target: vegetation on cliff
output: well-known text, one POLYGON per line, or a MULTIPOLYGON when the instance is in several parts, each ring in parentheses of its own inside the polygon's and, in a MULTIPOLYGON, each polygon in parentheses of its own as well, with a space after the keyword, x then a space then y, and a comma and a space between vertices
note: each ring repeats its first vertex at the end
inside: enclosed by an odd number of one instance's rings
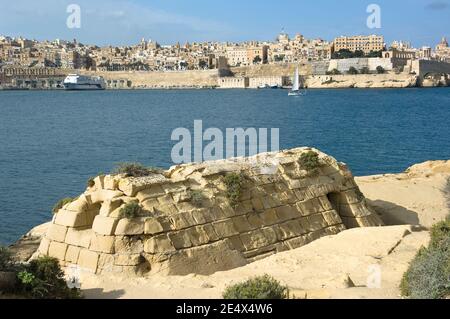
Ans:
POLYGON ((143 177, 163 172, 162 171, 162 170, 157 168, 151 167, 147 167, 139 163, 119 163, 115 169, 113 174, 122 174, 126 176, 127 177, 143 177))
POLYGON ((423 247, 418 253, 415 258, 411 263, 408 270, 404 275, 400 288, 403 296, 415 299, 440 299, 450 296, 450 215, 446 221, 441 222, 432 227, 431 234, 431 241, 428 248, 423 247))
POLYGON ((276 280, 268 275, 252 278, 242 283, 237 284, 227 287, 223 294, 223 299, 258 299, 263 300, 267 299, 272 300, 287 299, 289 296, 289 291, 287 287, 283 286, 276 280))
POLYGON ((232 173, 225 176, 224 180, 227 190, 226 194, 228 199, 231 206, 235 207, 238 203, 241 195, 242 189, 243 178, 240 174, 232 173))
POLYGON ((143 211, 142 207, 140 206, 138 201, 133 201, 131 202, 126 204, 120 211, 120 217, 130 219, 138 217, 142 215, 143 211))
POLYGON ((11 254, 7 248, 0 247, 0 272, 5 273, 9 273, 16 277, 15 282, 5 283, 0 283, 11 287, 2 293, 11 294, 11 296, 37 299, 76 299, 81 298, 80 290, 76 288, 69 288, 64 277, 64 273, 61 268, 57 259, 49 257, 41 257, 32 261, 27 264, 23 264, 15 263, 12 258, 11 254))

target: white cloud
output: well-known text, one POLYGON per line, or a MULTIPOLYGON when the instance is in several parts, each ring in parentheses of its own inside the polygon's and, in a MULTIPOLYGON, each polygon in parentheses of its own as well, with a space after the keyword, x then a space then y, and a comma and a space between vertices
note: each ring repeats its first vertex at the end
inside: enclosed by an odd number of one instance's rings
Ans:
POLYGON ((30 0, 17 0, 4 2, 0 14, 0 30, 7 34, 28 36, 41 39, 66 38, 71 39, 76 37, 87 43, 105 44, 110 43, 117 44, 122 43, 126 44, 135 42, 142 37, 151 37, 162 42, 173 42, 177 40, 183 41, 191 38, 198 39, 212 39, 224 36, 228 36, 234 31, 227 25, 217 21, 179 14, 148 6, 139 4, 132 0, 98 0, 94 1, 82 0, 42 0, 38 1, 30 0), (67 29, 65 22, 67 18, 66 7, 73 2, 81 6, 81 29, 73 30, 67 29))

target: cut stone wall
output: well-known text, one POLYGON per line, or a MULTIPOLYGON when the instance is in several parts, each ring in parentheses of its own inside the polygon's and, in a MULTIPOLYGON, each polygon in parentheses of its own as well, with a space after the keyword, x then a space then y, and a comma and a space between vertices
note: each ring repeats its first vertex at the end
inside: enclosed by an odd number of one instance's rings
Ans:
POLYGON ((312 151, 306 147, 282 152, 262 154, 257 157, 177 166, 163 173, 140 178, 128 178, 118 175, 98 176, 95 180, 95 184, 73 202, 63 207, 54 217, 51 225, 40 245, 37 255, 49 255, 57 258, 66 266, 75 264, 86 270, 96 273, 110 272, 141 275, 156 273, 168 275, 184 275, 192 273, 205 275, 238 267, 273 254, 302 246, 323 236, 336 234, 348 228, 383 225, 381 220, 371 211, 354 181, 352 174, 345 165, 315 149, 320 159, 320 167, 311 171, 305 169, 299 160, 302 153, 312 151), (223 177, 234 172, 242 176, 242 189, 237 205, 230 205, 223 177), (145 211, 143 215, 133 219, 121 218, 120 209, 132 201, 137 201, 145 211))

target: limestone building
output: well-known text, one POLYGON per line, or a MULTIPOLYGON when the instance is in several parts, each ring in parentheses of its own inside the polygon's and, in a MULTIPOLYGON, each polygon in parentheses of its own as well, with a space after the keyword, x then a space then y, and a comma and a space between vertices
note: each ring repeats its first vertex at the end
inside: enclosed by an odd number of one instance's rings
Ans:
POLYGON ((346 49, 352 52, 358 51, 362 51, 367 54, 371 52, 379 51, 384 50, 385 46, 384 37, 379 35, 370 35, 368 36, 350 36, 352 37, 343 36, 339 37, 334 40, 334 51, 337 52, 346 49))

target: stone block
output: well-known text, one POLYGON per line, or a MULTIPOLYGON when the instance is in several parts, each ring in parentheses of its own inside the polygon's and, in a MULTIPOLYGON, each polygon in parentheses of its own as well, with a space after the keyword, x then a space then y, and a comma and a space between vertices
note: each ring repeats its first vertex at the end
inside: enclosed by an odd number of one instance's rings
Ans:
POLYGON ((251 199, 253 207, 257 212, 265 211, 263 210, 265 209, 261 198, 261 197, 255 197, 251 199))
POLYGON ((369 216, 373 214, 372 212, 367 206, 365 202, 360 202, 362 203, 354 204, 340 204, 339 214, 343 217, 353 217, 360 218, 369 216))
POLYGON ((92 204, 96 204, 101 203, 108 200, 112 200, 116 198, 121 197, 124 195, 121 191, 107 190, 105 190, 101 189, 103 190, 98 190, 90 194, 92 204))
POLYGON ((250 213, 247 217, 248 220, 252 228, 257 229, 261 228, 266 225, 265 224, 263 220, 260 216, 260 214, 254 213, 250 213))
POLYGON ((51 224, 47 231, 46 236, 49 240, 54 241, 60 242, 64 242, 67 232, 67 228, 68 227, 55 224, 51 224))
POLYGON ((277 215, 280 222, 294 219, 301 217, 301 215, 299 211, 295 208, 289 205, 284 205, 286 206, 281 206, 276 208, 276 215, 277 215))
POLYGON ((282 241, 296 237, 306 233, 306 232, 302 227, 298 220, 293 220, 277 225, 279 226, 275 229, 279 240, 282 241))
POLYGON ((333 226, 335 225, 342 224, 342 220, 338 213, 334 210, 330 210, 330 211, 325 212, 324 211, 323 216, 328 225, 329 226, 333 226))
POLYGON ((244 248, 248 251, 261 248, 270 245, 270 244, 269 240, 265 237, 265 233, 261 230, 257 230, 243 234, 240 235, 240 238, 243 244, 244 248))
POLYGON ((150 199, 156 199, 159 197, 166 195, 165 191, 164 190, 161 186, 162 185, 152 185, 151 187, 140 191, 136 194, 136 198, 141 202, 143 202, 150 199))
POLYGON ((239 204, 235 207, 237 208, 233 208, 228 201, 227 202, 223 202, 219 204, 220 209, 223 214, 224 218, 229 218, 233 217, 237 215, 237 211, 238 209, 240 210, 240 214, 245 214, 245 209, 243 206, 242 202, 238 203, 239 204))
POLYGON ((79 255, 81 250, 81 248, 74 246, 68 246, 67 252, 66 253, 65 260, 69 263, 73 264, 77 264, 78 262, 79 255))
POLYGON ((38 250, 39 253, 43 255, 48 255, 50 243, 50 241, 47 237, 43 237, 40 243, 38 250))
POLYGON ((311 215, 307 217, 310 226, 310 230, 315 231, 329 227, 328 226, 328 224, 324 218, 322 214, 314 214, 316 215, 311 215))
POLYGON ((116 228, 115 235, 122 236, 127 236, 140 235, 144 234, 145 226, 145 218, 138 218, 128 219, 124 218, 119 221, 117 226, 116 228))
POLYGON ((176 205, 172 204, 168 204, 168 205, 161 204, 158 208, 155 209, 155 212, 157 212, 161 215, 174 215, 178 213, 178 209, 177 209, 176 205))
POLYGON ((164 205, 173 205, 175 203, 174 200, 170 194, 166 194, 162 196, 160 196, 157 198, 159 203, 163 206, 164 205))
POLYGON ((186 230, 186 232, 193 246, 199 246, 207 244, 211 241, 203 227, 199 226, 191 228, 190 228, 186 230))
POLYGON ((299 236, 301 237, 294 238, 286 241, 286 245, 292 250, 304 246, 309 243, 306 237, 307 236, 299 236))
POLYGON ((116 198, 112 200, 108 200, 102 203, 99 214, 100 216, 109 217, 112 212, 113 212, 122 206, 123 202, 123 200, 119 198, 116 198))
POLYGON ((179 213, 175 215, 169 217, 170 222, 172 225, 174 229, 179 230, 185 229, 193 226, 197 224, 193 217, 190 213, 185 212, 183 213, 179 213))
POLYGON ((175 248, 172 244, 172 243, 167 234, 163 234, 151 238, 145 241, 144 246, 144 251, 151 254, 166 253, 174 252, 175 248))
POLYGON ((84 269, 92 272, 95 273, 97 272, 98 263, 99 259, 99 254, 95 252, 91 251, 87 249, 81 249, 79 256, 78 263, 79 266, 84 269))
POLYGON ((220 222, 215 222, 212 224, 216 232, 219 236, 221 238, 225 238, 230 237, 236 235, 240 234, 239 233, 235 227, 235 226, 232 219, 226 219, 228 220, 218 221, 220 222))
POLYGON ((333 207, 329 200, 327 196, 322 196, 318 198, 321 204, 324 209, 324 210, 329 211, 333 210, 333 207))
POLYGON ((144 210, 151 212, 153 212, 157 211, 160 207, 160 205, 157 199, 155 198, 151 198, 142 202, 142 206, 144 210))
POLYGON ((48 255, 51 257, 53 257, 61 261, 64 261, 65 259, 66 252, 68 247, 68 245, 64 243, 54 242, 54 241, 50 243, 48 251, 48 255))
POLYGON ((144 250, 144 245, 142 240, 137 237, 131 236, 133 237, 125 236, 115 236, 114 251, 118 254, 126 254, 124 253, 138 254, 142 253, 144 250))
POLYGON ((164 232, 165 230, 161 222, 159 221, 162 219, 156 218, 148 218, 145 222, 145 227, 144 232, 145 234, 154 235, 159 234, 164 232))
POLYGON ((87 210, 88 210, 89 205, 88 200, 85 195, 83 195, 79 197, 79 198, 72 202, 68 204, 64 207, 65 210, 72 211, 80 213, 84 212, 87 210))
POLYGON ((296 204, 299 212, 304 216, 312 215, 320 213, 324 211, 320 202, 317 198, 309 200, 303 202, 299 202, 296 204))
POLYGON ((209 209, 201 208, 203 209, 197 209, 192 211, 192 216, 194 219, 197 225, 201 225, 209 223, 213 221, 211 214, 209 209))
POLYGON ((172 232, 174 233, 169 233, 169 237, 175 249, 184 249, 192 247, 193 245, 190 238, 190 232, 187 231, 189 230, 181 230, 183 231, 172 232))
POLYGON ((263 223, 263 225, 268 226, 276 224, 280 222, 280 220, 277 214, 275 209, 270 209, 266 210, 262 213, 258 214, 261 219, 263 223))
POLYGON ((101 175, 94 178, 95 189, 100 190, 104 188, 104 182, 105 176, 103 175, 101 175))
POLYGON ((218 221, 223 220, 229 218, 226 216, 231 214, 230 213, 226 213, 217 205, 212 207, 211 207, 209 212, 210 212, 211 219, 214 221, 218 221))
POLYGON ((89 249, 93 251, 98 252, 109 254, 113 254, 115 251, 114 252, 115 237, 113 236, 105 236, 93 234, 92 236, 91 243, 89 249))
POLYGON ((211 224, 206 224, 206 225, 198 226, 205 232, 209 239, 209 242, 214 242, 219 240, 220 239, 221 239, 217 233, 214 228, 211 224))
POLYGON ((103 272, 111 272, 113 271, 114 263, 114 255, 106 254, 101 254, 100 253, 98 262, 98 266, 97 273, 100 269, 103 272))
POLYGON ((69 228, 66 237, 65 242, 70 245, 75 246, 86 248, 89 248, 93 232, 91 229, 82 230, 72 229, 74 228, 69 228))
POLYGON ((140 264, 144 261, 140 254, 120 254, 115 256, 114 260, 114 264, 118 266, 136 266, 140 264))
POLYGON ((105 176, 104 177, 104 186, 103 184, 104 189, 111 190, 118 190, 119 180, 120 179, 116 176, 112 175, 107 175, 105 176))
POLYGON ((232 218, 235 228, 239 233, 244 233, 252 230, 255 229, 249 222, 246 216, 238 216, 233 218, 232 218))
POLYGON ((64 210, 60 210, 56 215, 54 223, 59 225, 64 226, 76 228, 80 228, 90 226, 87 212, 77 213, 79 212, 68 211, 64 210))
POLYGON ((240 252, 244 252, 245 250, 245 248, 239 235, 236 236, 230 237, 229 240, 234 250, 236 250, 240 252))
POLYGON ((222 209, 227 216, 228 217, 232 217, 238 215, 244 215, 254 211, 253 205, 250 199, 245 201, 241 201, 234 209, 234 214, 228 214, 226 210, 222 207, 222 209))
POLYGON ((119 220, 114 218, 109 217, 105 217, 99 215, 95 217, 92 228, 94 232, 100 235, 110 236, 115 234, 115 231, 119 220))

